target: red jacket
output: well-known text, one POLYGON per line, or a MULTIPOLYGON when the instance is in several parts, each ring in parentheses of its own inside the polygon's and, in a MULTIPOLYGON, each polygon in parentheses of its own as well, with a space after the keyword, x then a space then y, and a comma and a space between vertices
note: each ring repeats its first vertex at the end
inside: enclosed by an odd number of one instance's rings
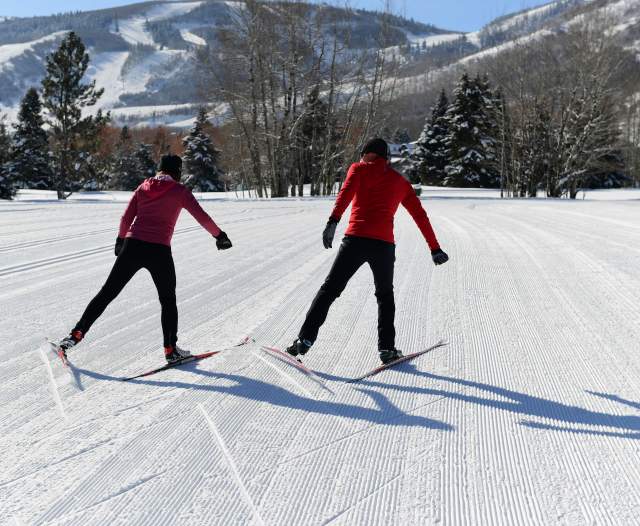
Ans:
POLYGON ((412 217, 421 231, 431 250, 440 248, 436 237, 427 215, 411 184, 397 172, 390 167, 387 160, 380 158, 371 163, 361 162, 352 164, 349 170, 345 181, 338 195, 331 217, 339 221, 349 204, 353 200, 349 226, 344 234, 354 236, 377 239, 394 243, 393 224, 394 217, 400 204, 404 206, 412 217))
POLYGON ((166 175, 159 175, 153 178, 146 179, 135 191, 120 221, 119 237, 130 237, 144 241, 166 245, 170 245, 176 222, 183 207, 215 238, 222 231, 201 207, 189 189, 166 175))

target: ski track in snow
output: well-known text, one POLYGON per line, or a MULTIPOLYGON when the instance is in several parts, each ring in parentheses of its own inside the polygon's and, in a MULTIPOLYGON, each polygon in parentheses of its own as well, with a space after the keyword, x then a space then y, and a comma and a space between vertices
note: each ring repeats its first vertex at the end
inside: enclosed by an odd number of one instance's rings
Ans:
POLYGON ((48 352, 53 379, 40 356, 44 336, 56 339, 66 334, 105 279, 113 261, 113 244, 124 202, 0 204, 0 335, 0 372, 3 406, 0 416, 0 517, 14 524, 248 524, 443 525, 636 524, 640 506, 640 385, 640 322, 640 212, 635 201, 575 201, 472 199, 453 193, 451 198, 423 200, 450 263, 436 269, 417 229, 403 210, 396 219, 396 288, 398 348, 411 353, 444 338, 450 343, 416 360, 352 385, 344 382, 376 366, 376 304, 370 270, 362 267, 333 307, 318 340, 303 362, 318 375, 312 378, 260 351, 261 344, 282 348, 292 340, 337 251, 322 249, 320 235, 332 201, 202 201, 235 243, 232 251, 218 252, 212 239, 185 213, 178 222, 173 247, 177 270, 181 344, 195 352, 227 349, 215 357, 124 384, 119 378, 158 365, 162 359, 158 301, 149 275, 140 271, 71 354, 75 379, 48 352), (232 348, 245 334, 256 343, 232 348), (217 444, 204 413, 216 424, 217 444))

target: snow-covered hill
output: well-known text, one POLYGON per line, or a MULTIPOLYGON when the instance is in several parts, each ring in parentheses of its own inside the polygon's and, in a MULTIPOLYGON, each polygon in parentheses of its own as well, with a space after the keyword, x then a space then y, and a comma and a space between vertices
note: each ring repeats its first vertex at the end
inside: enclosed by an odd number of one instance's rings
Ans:
MULTIPOLYGON (((229 25, 243 7, 243 3, 217 0, 163 2, 155 1, 92 12, 0 21, 0 113, 4 112, 15 118, 19 101, 30 85, 38 84, 44 73, 44 57, 57 46, 62 35, 69 30, 77 31, 88 46, 91 57, 91 68, 87 77, 105 89, 105 95, 96 108, 119 108, 115 114, 120 122, 189 125, 185 112, 173 110, 177 104, 187 108, 190 118, 195 114, 197 104, 202 101, 194 55, 195 50, 206 45, 216 47, 216 31, 229 25), (146 108, 142 117, 139 107, 146 108), (129 114, 126 108, 134 108, 129 114)), ((394 19, 393 35, 399 45, 408 42, 432 46, 452 38, 451 34, 435 27, 398 18, 394 19)), ((345 33, 353 45, 366 47, 381 14, 361 11, 344 10, 343 22, 350 28, 345 33)))
MULTIPOLYGON (((624 194, 635 201, 500 201, 481 191, 452 192, 437 188, 442 197, 423 200, 451 262, 435 269, 418 231, 405 211, 398 214, 396 280, 398 347, 410 352, 445 337, 450 344, 416 361, 354 385, 344 381, 376 365, 376 306, 370 271, 363 267, 334 306, 317 343, 304 361, 317 372, 320 384, 261 351, 258 344, 229 350, 204 362, 125 384, 117 378, 155 366, 162 360, 159 307, 150 277, 141 271, 70 356, 77 367, 73 377, 39 351, 44 337, 62 337, 101 284, 113 262, 113 242, 126 195, 63 202, 32 200, 1 203, 0 315, 0 515, 2 524, 270 525, 447 525, 636 524, 640 505, 640 385, 640 304, 640 217, 637 192, 624 194)), ((173 250, 177 265, 181 344, 195 351, 227 348, 248 333, 261 343, 283 346, 294 337, 309 304, 337 252, 321 247, 320 236, 332 200, 243 201, 208 199, 203 203, 234 240, 234 249, 222 253, 186 214, 178 224, 173 250)))
POLYGON ((640 3, 636 0, 557 0, 548 4, 497 19, 486 26, 481 31, 466 34, 465 39, 474 46, 461 56, 438 68, 428 67, 427 71, 405 76, 395 84, 397 91, 403 93, 413 93, 435 86, 440 89, 443 78, 448 78, 452 73, 457 74, 475 64, 482 65, 482 61, 487 58, 499 57, 501 53, 530 42, 538 42, 566 31, 575 24, 594 22, 611 36, 616 38, 620 45, 636 54, 640 59, 640 3))

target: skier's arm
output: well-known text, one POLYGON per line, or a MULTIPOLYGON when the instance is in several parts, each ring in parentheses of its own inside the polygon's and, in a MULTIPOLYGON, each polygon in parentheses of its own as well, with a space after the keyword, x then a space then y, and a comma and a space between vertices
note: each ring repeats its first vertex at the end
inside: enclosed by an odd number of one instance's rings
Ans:
POLYGON ((126 235, 133 221, 137 214, 137 190, 136 190, 130 200, 125 211, 122 216, 120 222, 119 229, 118 238, 125 238, 126 235))
POLYGON ((330 217, 336 222, 339 222, 344 212, 351 202, 359 185, 360 179, 360 173, 358 169, 359 165, 356 163, 351 165, 346 177, 345 181, 336 199, 335 205, 330 217))
POLYGON ((407 194, 403 200, 402 204, 412 217, 417 225, 432 251, 440 249, 440 246, 426 212, 411 185, 407 183, 408 189, 407 194))
POLYGON ((183 206, 196 220, 199 224, 213 236, 217 238, 220 234, 221 230, 214 221, 202 208, 195 198, 190 190, 186 189, 184 196, 183 206))

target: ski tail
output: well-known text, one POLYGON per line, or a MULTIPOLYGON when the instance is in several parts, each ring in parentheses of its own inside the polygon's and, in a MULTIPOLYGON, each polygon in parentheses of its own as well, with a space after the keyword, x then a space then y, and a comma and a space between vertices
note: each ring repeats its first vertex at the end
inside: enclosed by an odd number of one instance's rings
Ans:
POLYGON ((70 363, 67 356, 65 351, 56 343, 47 339, 46 341, 49 345, 51 350, 60 360, 65 368, 70 368, 70 363))
POLYGON ((375 375, 385 370, 405 362, 407 362, 441 347, 448 345, 447 340, 440 340, 435 344, 421 351, 406 355, 398 359, 383 365, 379 366, 360 376, 346 381, 348 383, 355 383, 375 375))
MULTIPOLYGON (((210 351, 202 354, 192 355, 181 360, 176 361, 130 377, 119 378, 122 381, 129 381, 149 376, 157 373, 166 370, 183 365, 187 363, 197 361, 208 358, 221 353, 222 351, 210 351)), ((254 341, 248 336, 233 346, 234 348, 246 345, 254 341)))

